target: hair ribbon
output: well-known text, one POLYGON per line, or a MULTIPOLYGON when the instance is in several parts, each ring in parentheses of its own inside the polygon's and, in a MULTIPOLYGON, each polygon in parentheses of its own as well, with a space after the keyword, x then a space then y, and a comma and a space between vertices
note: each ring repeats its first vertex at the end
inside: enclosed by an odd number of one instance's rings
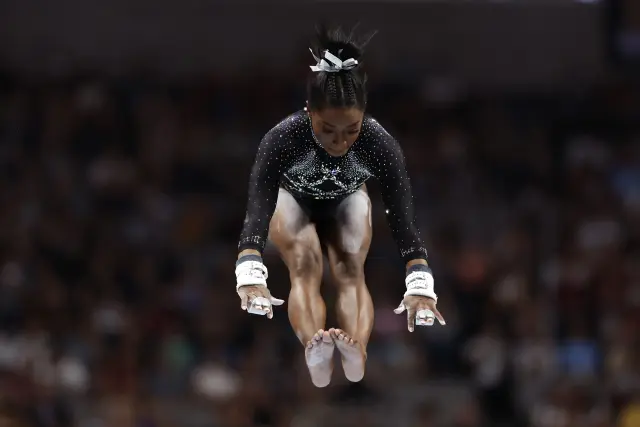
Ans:
POLYGON ((314 54, 312 49, 310 49, 313 56, 317 63, 317 65, 310 67, 313 72, 337 72, 350 70, 357 67, 358 63, 357 59, 351 58, 343 61, 339 58, 331 53, 326 49, 323 53, 324 59, 319 58, 314 54))

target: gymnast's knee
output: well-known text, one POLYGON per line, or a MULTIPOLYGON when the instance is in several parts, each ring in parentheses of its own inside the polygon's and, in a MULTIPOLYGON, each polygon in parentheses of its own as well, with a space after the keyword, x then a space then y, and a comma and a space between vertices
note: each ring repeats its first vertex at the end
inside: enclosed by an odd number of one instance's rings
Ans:
POLYGON ((365 286, 364 263, 361 257, 346 255, 337 260, 336 261, 332 269, 335 283, 338 289, 350 288, 351 287, 365 286))
POLYGON ((293 282, 292 285, 299 281, 316 283, 320 281, 322 276, 322 255, 320 248, 316 248, 302 240, 301 242, 296 242, 290 247, 286 256, 288 269, 293 282))

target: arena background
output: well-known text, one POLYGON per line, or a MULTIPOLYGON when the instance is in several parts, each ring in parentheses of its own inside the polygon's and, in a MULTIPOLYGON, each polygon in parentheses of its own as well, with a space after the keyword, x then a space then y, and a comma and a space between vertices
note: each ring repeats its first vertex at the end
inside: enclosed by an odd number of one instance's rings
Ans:
MULTIPOLYGON (((117 0, 5 0, 0 6, 0 426, 159 427, 378 427, 640 427, 640 94, 638 90, 638 1, 515 0, 324 2, 117 0), (282 117, 304 106, 304 78, 312 59, 307 50, 314 24, 322 20, 379 31, 366 56, 371 84, 370 110, 404 147, 413 181, 421 228, 426 238, 446 326, 406 331, 406 319, 392 314, 404 290, 402 265, 386 224, 375 183, 370 183, 374 207, 374 240, 366 270, 377 311, 365 382, 348 385, 337 372, 331 388, 313 389, 284 308, 270 321, 240 311, 233 275, 237 239, 244 216, 248 172, 261 136, 282 117)), ((286 269, 269 247, 265 256, 274 295, 287 297, 286 269)), ((324 289, 330 305, 334 294, 328 280, 324 289)))

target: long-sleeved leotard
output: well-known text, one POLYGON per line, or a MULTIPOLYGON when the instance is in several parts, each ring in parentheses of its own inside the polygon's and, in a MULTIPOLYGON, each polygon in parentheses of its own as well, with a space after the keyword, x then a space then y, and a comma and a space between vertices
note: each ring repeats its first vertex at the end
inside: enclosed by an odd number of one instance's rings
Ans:
POLYGON ((267 133, 260 144, 250 177, 247 210, 238 250, 254 249, 262 252, 266 243, 270 221, 276 206, 279 187, 283 187, 296 198, 309 198, 323 200, 339 200, 355 192, 371 177, 378 179, 393 236, 403 260, 407 262, 413 259, 426 258, 427 254, 416 224, 412 192, 402 149, 394 138, 372 117, 365 116, 359 137, 343 157, 331 157, 321 146, 315 137, 308 114, 303 110, 286 118, 267 133))

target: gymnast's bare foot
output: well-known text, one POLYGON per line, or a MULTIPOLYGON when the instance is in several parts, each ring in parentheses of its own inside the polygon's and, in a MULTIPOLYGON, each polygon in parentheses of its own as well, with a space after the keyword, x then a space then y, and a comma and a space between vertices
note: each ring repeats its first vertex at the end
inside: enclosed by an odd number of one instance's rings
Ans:
POLYGON ((330 333, 335 342, 335 344, 342 357, 342 361, 345 377, 352 382, 360 382, 364 376, 366 356, 365 352, 361 344, 351 338, 347 333, 340 329, 334 329, 330 329, 330 333))
POLYGON ((317 387, 325 387, 330 383, 333 369, 333 355, 335 348, 334 341, 328 331, 319 330, 306 345, 305 352, 305 358, 311 377, 313 384, 317 387))

